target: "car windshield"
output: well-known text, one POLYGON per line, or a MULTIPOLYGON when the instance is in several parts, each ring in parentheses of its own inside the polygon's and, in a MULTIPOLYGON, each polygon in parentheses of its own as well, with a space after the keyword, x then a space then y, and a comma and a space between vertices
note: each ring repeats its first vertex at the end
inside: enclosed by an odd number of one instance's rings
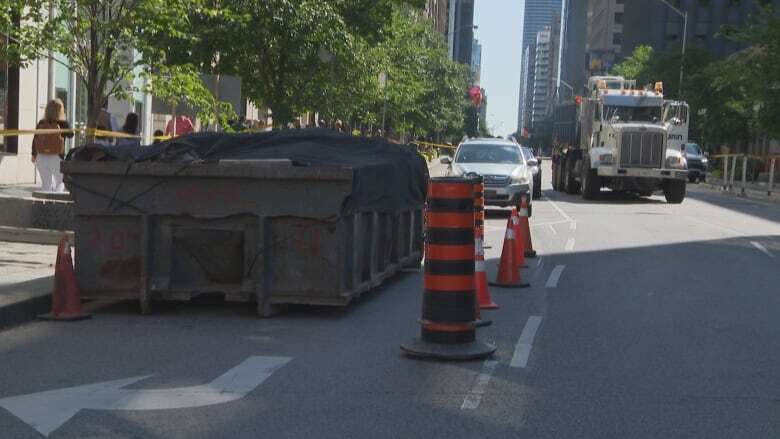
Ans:
POLYGON ((686 152, 687 154, 696 155, 701 155, 702 153, 700 147, 696 144, 687 144, 686 147, 686 152))
POLYGON ((604 119, 608 121, 612 121, 616 123, 639 122, 658 122, 661 118, 661 107, 642 107, 620 106, 604 106, 604 119))
POLYGON ((523 162, 520 154, 520 148, 509 144, 505 145, 493 144, 465 144, 460 147, 455 160, 456 163, 486 163, 509 164, 520 164, 523 162))

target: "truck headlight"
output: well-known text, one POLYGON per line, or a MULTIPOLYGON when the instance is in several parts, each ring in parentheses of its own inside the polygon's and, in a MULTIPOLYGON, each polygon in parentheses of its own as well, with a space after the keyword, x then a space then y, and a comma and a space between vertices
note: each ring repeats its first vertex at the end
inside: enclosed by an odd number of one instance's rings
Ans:
POLYGON ((666 158, 666 164, 667 168, 680 169, 686 169, 688 165, 684 157, 678 156, 671 156, 666 158))
POLYGON ((613 154, 609 153, 605 153, 607 154, 603 154, 599 155, 599 162, 602 164, 606 165, 610 165, 615 163, 615 159, 613 154))

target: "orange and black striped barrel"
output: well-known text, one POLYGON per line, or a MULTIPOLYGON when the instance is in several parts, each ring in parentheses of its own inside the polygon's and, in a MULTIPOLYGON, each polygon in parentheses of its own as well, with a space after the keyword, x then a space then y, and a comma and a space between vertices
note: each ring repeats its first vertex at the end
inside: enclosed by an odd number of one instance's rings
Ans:
POLYGON ((446 177, 431 179, 429 183, 426 217, 425 272, 422 329, 422 340, 435 343, 463 343, 475 340, 474 323, 475 319, 474 240, 474 180, 465 178, 446 177))

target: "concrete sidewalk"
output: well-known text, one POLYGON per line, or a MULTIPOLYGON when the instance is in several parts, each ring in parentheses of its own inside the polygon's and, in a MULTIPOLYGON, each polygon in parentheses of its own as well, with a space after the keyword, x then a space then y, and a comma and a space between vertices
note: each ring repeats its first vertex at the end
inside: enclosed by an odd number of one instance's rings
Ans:
MULTIPOLYGON (((771 195, 768 195, 768 185, 765 183, 748 183, 745 189, 745 193, 744 197, 751 200, 756 201, 774 204, 780 204, 780 186, 776 183, 773 188, 771 195)), ((738 196, 742 197, 741 192, 741 181, 735 181, 733 189, 729 191, 722 190, 723 184, 723 180, 714 178, 708 175, 707 181, 698 185, 701 187, 710 190, 718 192, 724 195, 738 196)))
POLYGON ((11 326, 33 318, 37 315, 47 312, 50 307, 50 296, 53 283, 54 264, 56 259, 57 246, 0 241, 0 328, 11 326))

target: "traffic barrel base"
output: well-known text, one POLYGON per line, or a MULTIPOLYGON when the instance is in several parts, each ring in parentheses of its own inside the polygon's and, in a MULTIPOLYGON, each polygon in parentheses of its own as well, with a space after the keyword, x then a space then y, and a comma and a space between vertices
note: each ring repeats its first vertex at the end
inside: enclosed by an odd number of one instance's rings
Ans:
POLYGON ((492 344, 476 340, 471 342, 455 344, 444 344, 428 342, 421 339, 415 339, 401 345, 401 349, 408 355, 423 358, 446 360, 470 360, 486 358, 495 352, 496 346, 492 344))

